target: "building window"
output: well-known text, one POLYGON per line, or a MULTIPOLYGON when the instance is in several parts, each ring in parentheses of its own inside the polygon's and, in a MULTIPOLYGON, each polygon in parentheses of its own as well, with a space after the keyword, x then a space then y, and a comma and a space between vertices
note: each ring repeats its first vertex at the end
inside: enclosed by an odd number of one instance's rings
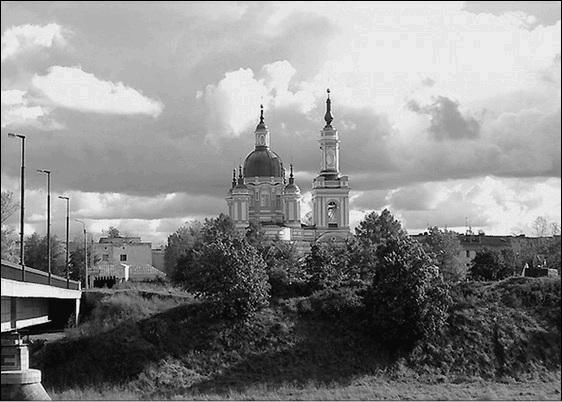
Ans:
POLYGON ((125 254, 121 254, 120 257, 120 261, 127 261, 127 255, 125 254))
POLYGON ((330 228, 336 228, 338 227, 337 223, 329 223, 328 226, 330 228))
POLYGON ((327 206, 328 219, 328 223, 331 224, 336 224, 336 228, 337 226, 337 212, 336 214, 337 207, 337 203, 334 201, 330 201, 327 206))
POLYGON ((102 257, 102 261, 109 261, 109 254, 103 254, 102 257))
POLYGON ((469 258, 470 256, 470 251, 468 250, 466 250, 466 257, 469 258))
POLYGON ((281 195, 276 195, 276 208, 279 209, 281 208, 281 195))
POLYGON ((261 206, 263 207, 267 207, 269 204, 269 194, 263 194, 262 192, 261 199, 261 206))

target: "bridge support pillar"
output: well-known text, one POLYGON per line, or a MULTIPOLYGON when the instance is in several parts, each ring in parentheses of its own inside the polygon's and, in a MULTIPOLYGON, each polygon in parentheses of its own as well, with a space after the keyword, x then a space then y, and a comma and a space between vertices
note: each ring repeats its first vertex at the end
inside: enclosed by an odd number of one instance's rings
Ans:
POLYGON ((28 348, 17 333, 2 334, 1 345, 1 400, 51 400, 41 383, 41 370, 29 369, 29 355, 28 348))

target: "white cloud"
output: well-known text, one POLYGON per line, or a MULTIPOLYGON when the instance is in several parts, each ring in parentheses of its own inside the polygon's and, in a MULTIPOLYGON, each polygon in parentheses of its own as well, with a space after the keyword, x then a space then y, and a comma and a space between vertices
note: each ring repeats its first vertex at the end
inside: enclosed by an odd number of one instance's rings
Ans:
POLYGON ((52 110, 47 107, 33 104, 28 100, 26 92, 21 90, 13 89, 11 90, 3 90, 1 93, 1 127, 14 127, 29 126, 44 130, 51 130, 60 129, 65 126, 47 117, 52 110))
POLYGON ((205 103, 208 115, 207 119, 210 139, 218 137, 238 137, 242 132, 253 124, 257 124, 259 117, 259 104, 263 103, 267 113, 271 113, 272 107, 277 108, 292 107, 298 112, 305 113, 313 109, 315 99, 312 92, 300 89, 290 90, 290 82, 297 71, 288 61, 284 60, 264 65, 260 73, 261 78, 256 77, 252 69, 248 68, 241 68, 235 71, 226 72, 223 79, 215 84, 208 84, 204 92, 197 90, 196 99, 202 99, 205 103))
POLYGON ((145 114, 157 118, 163 110, 163 104, 159 101, 148 98, 137 90, 126 86, 121 82, 103 81, 92 74, 83 71, 81 67, 72 67, 54 66, 49 68, 48 74, 43 76, 34 75, 32 79, 32 85, 37 89, 55 106, 89 112, 113 114, 145 114))
POLYGON ((65 39, 63 35, 63 30, 61 26, 55 23, 51 23, 43 26, 28 24, 10 27, 2 34, 1 41, 1 61, 3 62, 8 59, 15 58, 18 54, 29 50, 41 48, 49 48, 55 45, 59 45, 63 46, 65 43, 65 39))

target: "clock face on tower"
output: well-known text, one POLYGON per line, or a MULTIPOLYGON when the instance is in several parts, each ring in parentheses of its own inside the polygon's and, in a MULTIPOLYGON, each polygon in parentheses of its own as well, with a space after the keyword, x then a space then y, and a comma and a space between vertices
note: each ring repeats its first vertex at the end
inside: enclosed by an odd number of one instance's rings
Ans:
POLYGON ((264 134, 260 134, 259 136, 258 134, 258 145, 264 146, 265 144, 265 136, 264 134))
POLYGON ((334 149, 331 148, 326 151, 326 164, 328 168, 335 168, 335 153, 334 149))

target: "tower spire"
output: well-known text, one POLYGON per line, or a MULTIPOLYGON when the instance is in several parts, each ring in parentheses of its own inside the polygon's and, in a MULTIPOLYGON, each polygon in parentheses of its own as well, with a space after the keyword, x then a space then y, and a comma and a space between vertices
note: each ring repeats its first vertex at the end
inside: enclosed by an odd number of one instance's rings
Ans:
POLYGON ((236 169, 233 169, 232 186, 233 189, 236 185, 237 184, 236 179, 236 169))
POLYGON ((256 129, 265 129, 266 127, 264 120, 264 109, 263 104, 260 104, 260 120, 258 126, 257 125, 256 129))
POLYGON ((291 162, 290 167, 289 185, 290 184, 294 184, 293 166, 293 165, 291 162))
POLYGON ((244 179, 242 171, 242 167, 243 166, 239 165, 238 186, 244 186, 244 179))
POLYGON ((331 103, 330 94, 330 90, 328 87, 327 91, 327 95, 326 106, 327 107, 325 117, 324 115, 324 119, 326 122, 326 127, 331 127, 331 122, 333 121, 333 117, 331 113, 331 103))

